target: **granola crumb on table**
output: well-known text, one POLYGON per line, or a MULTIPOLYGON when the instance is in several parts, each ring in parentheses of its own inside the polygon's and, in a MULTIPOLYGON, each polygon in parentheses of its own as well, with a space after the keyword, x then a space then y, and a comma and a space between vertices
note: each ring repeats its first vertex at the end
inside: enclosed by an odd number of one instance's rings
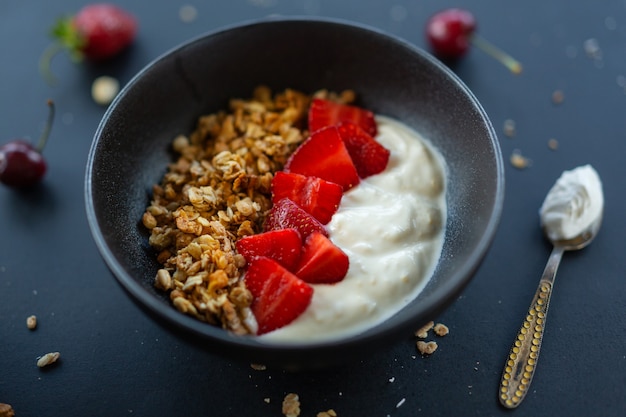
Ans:
POLYGON ((282 412, 285 417, 298 417, 300 414, 300 408, 299 395, 292 393, 288 393, 285 397, 282 404, 282 412))
POLYGON ((4 403, 0 403, 0 417, 12 417, 16 416, 14 410, 11 405, 4 403))
POLYGON ((35 330, 37 326, 37 317, 34 315, 30 315, 32 316, 27 317, 26 322, 27 328, 31 330, 35 330))
MULTIPOLYGON (((261 232, 266 215, 271 207, 271 183, 274 173, 282 169, 288 158, 308 134, 306 130, 308 109, 312 96, 290 89, 273 94, 268 87, 260 86, 255 89, 251 99, 230 99, 228 111, 221 111, 199 117, 196 128, 189 136, 179 135, 171 143, 179 158, 170 164, 160 183, 153 186, 152 200, 142 216, 142 223, 150 232, 149 244, 157 251, 157 260, 162 265, 153 282, 156 288, 168 292, 173 306, 182 312, 205 322, 223 327, 235 334, 256 334, 256 323, 249 307, 253 299, 240 276, 246 260, 235 250, 235 243, 239 238, 261 232)), ((330 98, 350 104, 355 98, 351 90, 336 94, 322 89, 313 96, 330 98)))

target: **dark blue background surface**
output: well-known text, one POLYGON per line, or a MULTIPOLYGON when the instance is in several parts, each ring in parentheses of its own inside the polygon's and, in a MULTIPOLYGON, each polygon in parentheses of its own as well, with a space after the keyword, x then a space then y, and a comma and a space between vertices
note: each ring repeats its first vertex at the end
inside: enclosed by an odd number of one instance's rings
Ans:
POLYGON ((140 29, 134 46, 114 61, 102 66, 75 65, 63 54, 51 63, 60 83, 50 88, 38 74, 38 58, 50 42, 46 33, 56 17, 79 9, 85 1, 0 1, 0 142, 24 136, 37 139, 46 116, 45 100, 52 97, 57 105, 57 118, 45 155, 50 169, 42 186, 26 194, 0 187, 0 402, 11 403, 19 416, 281 416, 281 400, 289 391, 300 395, 303 417, 333 408, 339 416, 480 416, 515 415, 626 416, 626 307, 624 193, 626 142, 626 1, 505 1, 223 0, 192 3, 199 15, 190 23, 181 22, 178 11, 186 2, 119 2, 138 17, 140 29), (91 140, 105 109, 92 102, 90 90, 93 79, 106 73, 125 83, 146 64, 183 41, 219 27, 272 14, 340 17, 380 28, 424 47, 424 21, 437 10, 461 4, 476 14, 481 33, 523 62, 524 72, 516 77, 479 50, 473 50, 455 70, 483 104, 500 136, 507 178, 505 205, 500 229, 486 260, 463 295, 438 319, 451 328, 434 355, 424 358, 417 353, 412 335, 392 349, 364 362, 324 372, 293 374, 275 370, 255 371, 246 364, 232 363, 183 342, 151 321, 132 304, 108 272, 91 239, 84 212, 83 193, 84 168, 91 140), (547 191, 563 170, 591 162, 603 178, 606 205, 604 225, 596 241, 582 252, 566 254, 559 271, 537 373, 525 402, 512 414, 497 403, 498 384, 507 352, 530 302, 551 248, 539 231, 537 211, 547 191), (50 351, 61 351, 62 359, 56 366, 43 370, 36 367, 36 357, 50 351), (516 148, 533 163, 522 171, 508 163, 516 148), (596 39, 602 56, 589 57, 584 45, 588 39, 596 39), (511 139, 502 133, 506 119, 515 120, 517 134, 511 139), (39 316, 39 328, 31 333, 24 322, 31 313, 39 316), (556 106, 550 97, 556 89, 564 92, 564 102, 556 106), (557 151, 548 148, 550 137, 560 142, 557 151))

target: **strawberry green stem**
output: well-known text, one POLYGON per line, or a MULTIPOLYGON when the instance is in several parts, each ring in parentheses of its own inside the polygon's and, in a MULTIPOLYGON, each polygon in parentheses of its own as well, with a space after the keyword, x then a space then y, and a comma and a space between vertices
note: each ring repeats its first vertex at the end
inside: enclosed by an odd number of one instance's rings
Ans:
POLYGON ((517 75, 522 72, 522 66, 519 62, 509 55, 485 39, 475 33, 470 37, 470 41, 476 46, 500 62, 506 67, 514 74, 517 75))
POLYGON ((48 117, 43 131, 40 137, 37 145, 36 150, 40 153, 42 152, 47 142, 52 126, 55 114, 55 108, 54 103, 50 98, 47 102, 49 109, 48 117))

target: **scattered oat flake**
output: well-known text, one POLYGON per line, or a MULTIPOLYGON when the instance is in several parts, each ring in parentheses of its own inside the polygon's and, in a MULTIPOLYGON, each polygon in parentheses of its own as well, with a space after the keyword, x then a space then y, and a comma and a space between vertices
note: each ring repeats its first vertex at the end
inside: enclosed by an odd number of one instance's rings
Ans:
POLYGON ((299 396, 294 393, 290 393, 285 396, 282 405, 282 413, 287 417, 298 417, 300 414, 300 407, 299 396))
POLYGON ((419 329, 415 332, 415 336, 419 337, 420 338, 426 338, 428 334, 428 330, 429 332, 433 327, 435 322, 431 321, 419 329))
POLYGON ((436 335, 440 336, 444 336, 448 334, 449 332, 449 328, 445 325, 441 323, 437 323, 434 327, 433 329, 436 335))
POLYGON ((112 77, 108 76, 100 76, 93 81, 91 93, 93 99, 97 104, 105 106, 111 103, 121 88, 118 80, 112 77))
POLYGON ((32 316, 27 317, 26 322, 27 328, 31 330, 34 330, 37 326, 37 317, 34 315, 30 315, 32 316))
POLYGON ((507 119, 506 121, 505 119, 503 126, 503 130, 504 134, 508 137, 514 137, 516 132, 516 128, 515 121, 511 119, 507 119))
POLYGON ((557 150, 559 145, 557 139, 552 138, 548 140, 548 147, 552 150, 557 150))
POLYGON ((259 371, 266 370, 266 365, 260 364, 254 364, 254 363, 250 365, 252 369, 259 371))
POLYGON ((269 398, 264 398, 264 402, 268 404, 270 403, 270 398, 268 397, 269 398))
POLYGON ((0 403, 0 417, 14 417, 15 413, 11 405, 4 403, 0 403))
POLYGON ((416 344, 417 348, 422 355, 429 355, 435 352, 438 347, 437 343, 433 341, 426 342, 422 341, 418 341, 416 344))
POLYGON ((38 358, 37 362, 37 366, 41 368, 50 365, 54 363, 58 360, 60 356, 60 352, 50 352, 38 358))
POLYGON ((511 163, 515 168, 522 169, 526 168, 531 165, 532 161, 522 155, 521 151, 516 149, 517 150, 514 150, 510 157, 510 161, 511 163))
POLYGON ((602 57, 602 52, 599 45, 599 44, 596 38, 591 38, 584 41, 583 46, 585 52, 589 58, 596 59, 601 59, 602 57))
POLYGON ((392 383, 395 381, 395 377, 391 377, 390 379, 389 377, 389 382, 392 383))
POLYGON ((328 409, 330 410, 320 412, 315 416, 317 417, 336 417, 338 416, 336 412, 332 409, 328 409))
POLYGON ((179 17, 181 21, 185 23, 189 23, 193 21, 197 18, 198 13, 196 8, 192 5, 187 5, 180 6, 179 13, 179 17))
POLYGON ((559 90, 555 90, 552 94, 552 102, 555 104, 561 104, 564 100, 564 95, 563 91, 559 90))

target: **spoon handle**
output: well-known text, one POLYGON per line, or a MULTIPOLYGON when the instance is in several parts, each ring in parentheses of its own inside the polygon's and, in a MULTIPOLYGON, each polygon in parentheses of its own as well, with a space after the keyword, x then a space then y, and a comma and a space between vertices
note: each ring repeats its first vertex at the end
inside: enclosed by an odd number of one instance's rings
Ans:
POLYGON ((507 408, 516 408, 522 401, 528 392, 536 368, 545 327, 548 309, 557 270, 564 251, 562 246, 554 246, 525 319, 509 352, 502 376, 498 395, 501 404, 507 408))

